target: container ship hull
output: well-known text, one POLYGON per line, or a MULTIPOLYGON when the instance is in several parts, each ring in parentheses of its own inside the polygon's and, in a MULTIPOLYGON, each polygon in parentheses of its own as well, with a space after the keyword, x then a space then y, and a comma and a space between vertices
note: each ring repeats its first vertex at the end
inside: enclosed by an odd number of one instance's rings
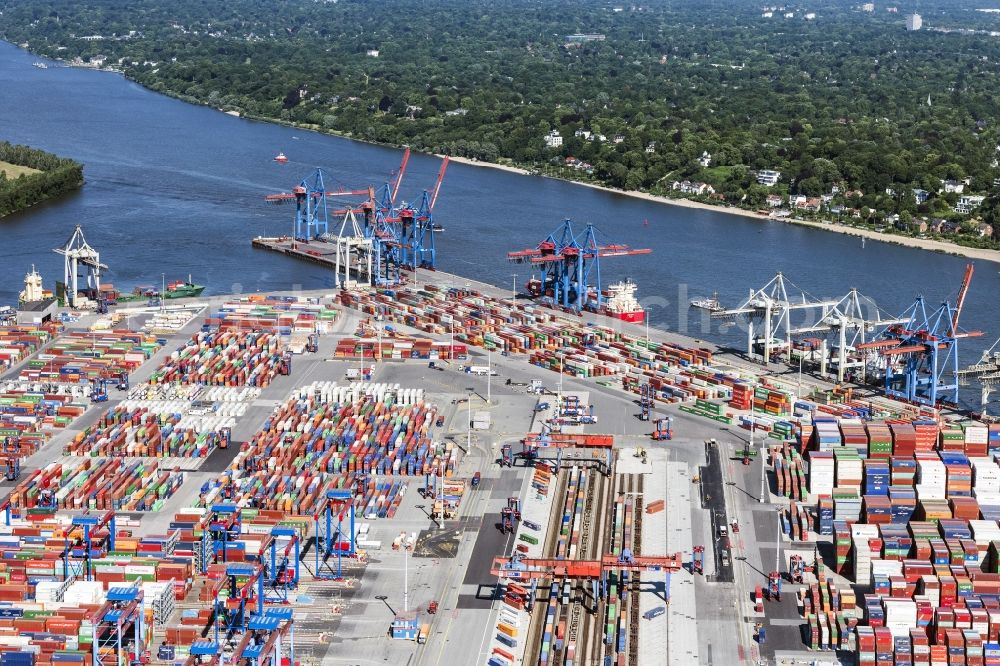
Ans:
POLYGON ((188 286, 178 287, 172 290, 168 289, 164 296, 169 299, 192 297, 196 297, 201 295, 205 288, 203 285, 186 285, 188 286))
POLYGON ((614 312, 605 309, 601 313, 609 317, 630 323, 643 323, 645 320, 645 311, 621 312, 614 312))
POLYGON ((167 290, 161 295, 158 289, 151 287, 144 287, 136 288, 133 292, 126 294, 118 294, 115 300, 119 303, 124 303, 140 301, 157 296, 161 296, 165 299, 176 299, 200 296, 206 287, 204 285, 186 284, 181 284, 169 285, 167 290))
MULTIPOLYGON (((597 309, 588 304, 584 309, 615 319, 630 323, 643 323, 645 319, 645 311, 634 297, 636 286, 631 280, 610 285, 608 290, 602 294, 606 300, 606 304, 597 309)), ((527 285, 527 291, 533 298, 552 297, 553 293, 551 289, 544 289, 540 279, 531 279, 527 285)), ((589 289, 589 296, 590 300, 596 300, 596 294, 593 289, 589 289)), ((571 297, 575 299, 576 294, 571 292, 571 297)), ((551 307, 550 303, 542 303, 551 307)))

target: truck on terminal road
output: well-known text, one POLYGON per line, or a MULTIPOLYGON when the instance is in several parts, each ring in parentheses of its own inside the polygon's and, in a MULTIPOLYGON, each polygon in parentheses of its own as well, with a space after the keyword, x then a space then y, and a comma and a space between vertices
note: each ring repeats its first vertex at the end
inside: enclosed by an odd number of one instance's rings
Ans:
POLYGON ((369 367, 364 369, 352 368, 346 370, 346 379, 354 381, 363 379, 366 380, 370 379, 373 369, 369 367))
POLYGON ((643 617, 648 620, 653 619, 665 613, 665 607, 659 606, 648 611, 643 614, 643 617))
POLYGON ((497 371, 491 369, 487 366, 465 366, 465 373, 481 376, 491 375, 492 376, 498 376, 497 371))

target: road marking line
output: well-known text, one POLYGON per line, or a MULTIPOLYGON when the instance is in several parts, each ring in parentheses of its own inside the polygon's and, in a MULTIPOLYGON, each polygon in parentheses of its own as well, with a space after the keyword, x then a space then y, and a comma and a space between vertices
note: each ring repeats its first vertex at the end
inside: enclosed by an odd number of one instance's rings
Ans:
MULTIPOLYGON (((457 607, 452 614, 440 638, 440 647, 439 652, 435 661, 436 666, 440 664, 443 654, 446 642, 454 621, 457 616, 457 607)), ((456 573, 462 568, 454 566, 446 579, 444 584, 440 589, 439 599, 444 600, 448 595, 448 590, 456 573)), ((459 513, 455 520, 460 520, 465 517, 467 513, 471 513, 471 502, 460 506, 459 513)), ((475 499, 475 507, 477 512, 485 499, 485 493, 477 492, 475 499)), ((487 460, 487 456, 482 456, 477 471, 482 473, 487 460)), ((425 649, 421 654, 417 661, 418 666, 423 663, 427 653, 425 649)))

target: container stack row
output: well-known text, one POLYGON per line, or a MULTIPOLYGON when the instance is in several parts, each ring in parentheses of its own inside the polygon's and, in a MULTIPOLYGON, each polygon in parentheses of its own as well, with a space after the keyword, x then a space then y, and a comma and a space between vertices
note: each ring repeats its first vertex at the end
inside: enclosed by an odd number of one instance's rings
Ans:
MULTIPOLYGON (((240 519, 241 525, 240 533, 226 543, 226 562, 258 562, 264 545, 268 543, 272 528, 277 526, 293 528, 301 540, 305 540, 311 533, 313 528, 312 516, 295 516, 282 511, 263 509, 254 509, 243 507, 241 511, 240 519)), ((190 555, 200 550, 203 533, 207 528, 206 519, 208 509, 204 507, 187 507, 175 513, 169 529, 178 531, 179 537, 175 553, 190 555)), ((275 542, 278 552, 284 552, 290 537, 280 537, 275 542)), ((264 553, 265 558, 269 556, 269 550, 264 553)))
POLYGON ((185 345, 174 352, 150 377, 150 384, 175 383, 233 387, 240 386, 267 387, 282 369, 284 349, 278 334, 252 331, 216 330, 196 333, 185 345))
MULTIPOLYGON (((440 470, 451 477, 457 463, 457 449, 452 443, 434 444, 431 434, 437 415, 436 407, 424 403, 422 391, 381 384, 338 385, 332 382, 319 382, 295 391, 292 397, 275 409, 252 440, 246 443, 233 462, 228 474, 211 492, 220 494, 227 485, 231 487, 235 501, 245 506, 279 509, 294 514, 308 514, 325 496, 327 490, 352 487, 358 476, 423 476, 440 470)), ((377 483, 370 480, 358 489, 358 511, 364 515, 391 516, 405 491, 405 484, 396 479, 386 479, 377 483)))
POLYGON ((235 331, 265 331, 285 336, 308 335, 314 333, 325 333, 336 319, 338 311, 322 304, 316 299, 302 299, 294 297, 250 295, 244 299, 227 302, 217 310, 210 313, 206 321, 206 326, 235 331))
POLYGON ((361 338, 351 337, 338 340, 334 356, 341 359, 422 359, 429 360, 466 359, 468 355, 468 346, 464 343, 452 343, 448 341, 433 341, 428 338, 410 337, 401 337, 397 335, 391 338, 361 338))
MULTIPOLYGON (((803 642, 812 649, 844 649, 857 653, 856 663, 874 666, 886 664, 994 664, 987 655, 1000 655, 1000 563, 1000 430, 1000 426, 971 422, 944 422, 919 412, 912 418, 890 418, 880 422, 814 410, 809 417, 790 417, 782 427, 781 446, 771 446, 779 492, 786 488, 785 471, 800 463, 806 470, 813 531, 834 541, 834 570, 869 592, 856 610, 843 615, 812 588, 800 593, 806 619, 803 642)), ((790 510, 783 519, 790 537, 796 538, 790 510)))
POLYGON ((101 378, 114 380, 135 370, 159 349, 156 340, 138 332, 117 330, 99 333, 73 332, 62 335, 27 363, 20 373, 20 379, 24 381, 55 383, 79 383, 101 378))
POLYGON ((184 473, 160 468, 155 460, 129 462, 119 459, 86 458, 64 463, 52 463, 33 472, 21 481, 9 496, 13 508, 30 509, 46 504, 50 497, 54 499, 59 508, 134 511, 155 511, 162 507, 163 501, 173 495, 184 481, 184 473))
POLYGON ((711 362, 711 352, 705 349, 684 347, 676 344, 650 342, 621 333, 608 326, 595 326, 561 316, 546 308, 524 303, 513 304, 466 289, 446 289, 428 285, 421 289, 406 288, 368 293, 343 292, 340 300, 344 305, 393 323, 403 324, 436 335, 454 333, 455 339, 469 345, 529 355, 532 363, 556 371, 570 372, 579 376, 598 377, 630 375, 643 380, 654 379, 660 383, 657 397, 673 401, 697 397, 720 397, 720 392, 701 376, 685 375, 682 382, 676 380, 677 369, 705 365, 711 362))
POLYGON ((804 628, 806 645, 811 649, 850 650, 854 641, 855 629, 859 621, 856 596, 852 589, 838 587, 832 579, 828 578, 824 567, 820 562, 817 566, 816 581, 800 589, 798 595, 799 608, 807 623, 804 628))
POLYGON ((161 310, 154 313, 144 324, 143 329, 153 334, 162 335, 171 335, 179 333, 201 310, 201 308, 186 308, 177 310, 161 310))
POLYGON ((109 456, 206 458, 218 445, 227 446, 229 435, 238 418, 244 414, 249 403, 260 395, 260 390, 252 387, 207 387, 195 385, 140 385, 132 388, 127 399, 107 412, 94 424, 75 436, 65 447, 65 454, 98 457, 109 456))
POLYGON ((82 415, 88 406, 82 396, 82 390, 77 396, 70 392, 60 393, 50 393, 28 390, 24 384, 18 384, 0 393, 0 441, 12 436, 19 440, 22 454, 29 455, 38 449, 48 438, 52 430, 68 427, 77 417, 82 415))
POLYGON ((19 363, 35 352, 54 337, 58 330, 51 327, 20 327, 0 327, 0 369, 9 368, 19 363))
MULTIPOLYGON (((177 516, 167 535, 133 538, 122 527, 132 525, 119 515, 117 527, 108 524, 90 532, 95 545, 89 561, 77 555, 62 559, 67 544, 76 544, 81 537, 83 528, 71 525, 71 514, 28 511, 25 517, 15 517, 0 529, 0 615, 0 649, 5 654, 31 654, 35 664, 88 663, 92 648, 95 617, 102 615, 110 588, 135 587, 143 592, 144 623, 159 630, 182 657, 210 620, 213 584, 225 575, 226 564, 209 564, 208 576, 201 576, 194 564, 206 525, 204 510, 188 509, 177 516), (198 592, 204 611, 183 612, 179 626, 168 626, 178 602, 198 592), (114 528, 117 539, 112 552, 108 538, 114 528), (85 567, 89 569, 91 580, 83 580, 85 567)), ((232 561, 259 561, 266 536, 275 525, 296 528, 299 538, 307 538, 312 520, 248 510, 243 514, 243 532, 227 553, 232 561)), ((150 642, 153 633, 147 630, 145 639, 150 642)), ((225 600, 225 588, 219 598, 225 600)))
POLYGON ((806 477, 804 460, 798 450, 786 444, 782 446, 772 446, 770 454, 775 476, 776 486, 775 490, 778 494, 796 501, 802 501, 807 498, 809 493, 806 477))
MULTIPOLYGON (((3 655, 23 655, 27 661, 4 660, 5 664, 31 666, 76 664, 81 666, 91 663, 94 624, 93 619, 104 605, 105 595, 98 582, 79 580, 68 584, 59 601, 50 599, 27 601, 15 599, 20 585, 3 585, 0 590, 4 599, 18 603, 0 605, 6 618, 0 628, 0 644, 4 649, 3 655)), ((152 632, 148 632, 139 648, 148 649, 152 632)), ((102 654, 102 658, 114 658, 114 654, 102 654)))

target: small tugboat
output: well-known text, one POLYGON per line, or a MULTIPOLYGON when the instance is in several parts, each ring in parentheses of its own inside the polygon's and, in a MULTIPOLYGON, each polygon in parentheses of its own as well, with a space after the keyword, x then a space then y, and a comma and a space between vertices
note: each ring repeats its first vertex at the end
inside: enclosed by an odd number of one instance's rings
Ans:
POLYGON ((719 302, 717 293, 713 293, 712 298, 693 299, 690 303, 691 307, 703 309, 713 312, 720 312, 726 309, 719 302))
POLYGON ((278 163, 283 164, 288 162, 288 158, 284 154, 283 152, 279 152, 279 154, 273 158, 273 162, 274 161, 278 163))

